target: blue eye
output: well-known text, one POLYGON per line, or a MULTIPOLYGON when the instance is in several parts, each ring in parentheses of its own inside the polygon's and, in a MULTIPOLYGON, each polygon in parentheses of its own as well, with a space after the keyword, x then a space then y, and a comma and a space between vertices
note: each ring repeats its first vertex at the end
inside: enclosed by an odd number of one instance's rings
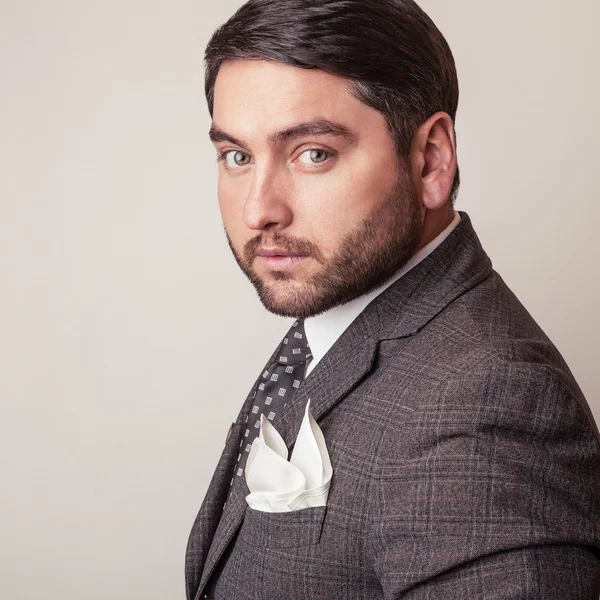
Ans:
POLYGON ((301 161, 303 164, 321 164, 327 160, 327 158, 319 160, 319 155, 323 156, 324 154, 326 157, 330 154, 328 151, 321 149, 309 149, 305 151, 299 156, 305 155, 306 153, 310 153, 310 161, 312 162, 305 163, 301 161), (316 158, 316 161, 312 160, 316 158))
POLYGON ((227 150, 219 155, 216 161, 224 161, 225 167, 233 169, 239 167, 246 166, 244 165, 248 163, 243 164, 239 164, 236 160, 237 155, 248 156, 242 152, 235 150, 227 150), (236 153, 232 156, 234 156, 234 166, 228 160, 228 158, 231 153, 236 153))

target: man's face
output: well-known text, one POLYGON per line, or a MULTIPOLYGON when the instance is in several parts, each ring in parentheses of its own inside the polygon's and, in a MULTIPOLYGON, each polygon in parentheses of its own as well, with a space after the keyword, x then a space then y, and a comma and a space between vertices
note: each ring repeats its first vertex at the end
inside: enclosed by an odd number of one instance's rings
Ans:
POLYGON ((401 168, 383 116, 355 99, 346 88, 346 80, 322 71, 302 69, 265 60, 244 60, 223 63, 215 83, 212 137, 219 155, 227 153, 219 163, 218 197, 227 239, 238 265, 254 285, 261 301, 268 311, 283 316, 303 318, 321 313, 334 306, 345 303, 381 285, 416 252, 422 221, 422 211, 408 168, 401 168), (272 134, 303 124, 313 124, 328 121, 342 126, 349 136, 333 131, 296 132, 274 139, 272 134), (281 255, 268 257, 259 254, 273 250, 281 255))

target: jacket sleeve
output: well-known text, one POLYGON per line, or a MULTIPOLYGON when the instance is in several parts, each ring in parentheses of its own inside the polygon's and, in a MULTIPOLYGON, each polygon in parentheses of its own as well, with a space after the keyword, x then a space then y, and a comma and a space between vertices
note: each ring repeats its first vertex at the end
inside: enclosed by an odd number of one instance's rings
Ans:
POLYGON ((494 360, 435 387, 430 397, 403 419, 407 425, 400 429, 389 423, 381 445, 377 490, 372 517, 372 546, 374 565, 386 600, 460 599, 513 600, 597 600, 600 596, 600 446, 598 430, 584 397, 568 371, 535 363, 494 360))

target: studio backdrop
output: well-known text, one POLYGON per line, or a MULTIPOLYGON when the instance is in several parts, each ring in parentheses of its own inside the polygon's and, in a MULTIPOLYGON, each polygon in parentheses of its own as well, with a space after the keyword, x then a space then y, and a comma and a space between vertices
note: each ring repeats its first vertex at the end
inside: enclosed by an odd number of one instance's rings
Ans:
MULTIPOLYGON (((189 531, 232 422, 256 377, 291 322, 267 313, 229 252, 218 208, 216 154, 207 137, 210 124, 203 88, 203 50, 212 32, 243 3, 239 1, 125 0, 0 0, 0 452, 0 597, 12 600, 159 600, 184 598, 184 553, 189 531), (238 349, 233 358, 228 351, 233 335, 238 349)), ((455 208, 468 213, 494 266, 562 353, 600 421, 598 271, 600 251, 598 189, 600 71, 596 39, 600 5, 596 0, 506 0, 502 2, 420 0, 453 49, 461 86, 456 128, 462 184, 455 208)))

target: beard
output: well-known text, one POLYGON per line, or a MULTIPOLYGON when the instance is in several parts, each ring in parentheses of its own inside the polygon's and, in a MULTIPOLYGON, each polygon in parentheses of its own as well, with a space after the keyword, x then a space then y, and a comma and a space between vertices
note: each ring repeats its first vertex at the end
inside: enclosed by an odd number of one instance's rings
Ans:
POLYGON ((336 306, 344 304, 369 292, 382 285, 407 263, 417 250, 422 224, 423 212, 412 181, 406 169, 401 169, 401 173, 395 183, 382 202, 343 239, 338 250, 331 258, 325 259, 317 246, 307 241, 292 240, 277 232, 262 234, 246 243, 242 257, 235 250, 225 228, 226 238, 237 264, 253 285, 263 306, 270 312, 283 317, 306 318, 320 314, 336 306), (295 254, 306 254, 321 264, 321 268, 304 282, 294 281, 294 271, 273 271, 267 276, 275 282, 269 283, 259 276, 252 267, 258 248, 266 246, 267 237, 269 246, 276 246, 295 254))

